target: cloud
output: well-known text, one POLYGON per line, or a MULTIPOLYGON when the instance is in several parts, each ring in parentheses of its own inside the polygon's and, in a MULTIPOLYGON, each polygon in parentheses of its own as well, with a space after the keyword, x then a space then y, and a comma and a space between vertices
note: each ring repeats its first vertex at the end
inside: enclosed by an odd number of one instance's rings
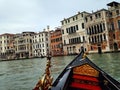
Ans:
MULTIPOLYGON (((53 28, 61 25, 60 21, 64 19, 62 18, 67 18, 74 15, 79 11, 81 12, 83 11, 87 11, 89 12, 93 11, 91 10, 96 11, 103 8, 107 8, 106 4, 112 1, 110 0, 74 0, 0 0, 0 34, 7 33, 5 32, 16 33, 20 33, 23 31, 36 31, 34 32, 42 31, 48 24, 53 30, 53 28)), ((119 3, 119 0, 115 0, 118 1, 119 3)))
POLYGON ((40 18, 40 11, 39 13, 40 9, 39 6, 35 0, 34 1, 32 0, 1 0, 0 7, 0 13, 1 11, 0 16, 0 33, 10 32, 14 32, 15 33, 19 31, 22 31, 28 27, 28 31, 30 28, 34 30, 35 25, 39 22, 40 18))

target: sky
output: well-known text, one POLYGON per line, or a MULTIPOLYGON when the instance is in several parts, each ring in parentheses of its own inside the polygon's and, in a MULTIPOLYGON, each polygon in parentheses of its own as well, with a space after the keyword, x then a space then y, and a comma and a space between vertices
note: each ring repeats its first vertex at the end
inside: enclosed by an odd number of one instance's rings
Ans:
MULTIPOLYGON (((47 28, 48 25, 51 27, 49 28, 54 30, 57 27, 61 26, 61 21, 65 18, 71 17, 79 12, 84 12, 82 11, 90 12, 99 10, 104 8, 107 9, 107 8, 106 4, 112 2, 112 0, 0 0, 0 34, 9 33, 14 33, 12 34, 20 33, 25 31, 29 31, 38 32, 43 31, 43 29, 47 28)), ((119 2, 120 4, 120 0, 113 0, 119 2)))

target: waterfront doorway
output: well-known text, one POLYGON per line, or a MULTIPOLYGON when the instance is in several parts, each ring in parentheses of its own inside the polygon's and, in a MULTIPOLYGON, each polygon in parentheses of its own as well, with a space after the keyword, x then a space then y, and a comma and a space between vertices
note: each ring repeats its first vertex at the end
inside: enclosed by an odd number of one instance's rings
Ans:
POLYGON ((102 52, 101 46, 102 45, 98 44, 98 54, 101 54, 102 52))
POLYGON ((114 51, 117 51, 118 49, 118 47, 117 43, 114 43, 114 51))

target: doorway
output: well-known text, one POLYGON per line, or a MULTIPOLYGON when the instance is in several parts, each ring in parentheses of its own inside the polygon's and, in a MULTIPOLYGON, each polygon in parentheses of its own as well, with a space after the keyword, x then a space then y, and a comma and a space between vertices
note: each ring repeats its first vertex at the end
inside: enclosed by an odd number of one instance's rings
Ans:
POLYGON ((102 45, 98 44, 98 54, 101 54, 102 52, 101 46, 102 45))

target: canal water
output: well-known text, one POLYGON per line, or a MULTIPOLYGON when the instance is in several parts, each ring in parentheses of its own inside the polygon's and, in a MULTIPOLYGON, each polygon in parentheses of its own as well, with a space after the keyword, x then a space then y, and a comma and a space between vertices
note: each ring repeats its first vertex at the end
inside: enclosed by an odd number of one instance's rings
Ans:
MULTIPOLYGON (((34 59, 17 60, 11 61, 1 61, 0 64, 0 90, 32 90, 37 82, 44 72, 46 63, 46 58, 36 58, 34 59)), ((120 53, 108 53, 104 54, 91 54, 87 56, 93 61, 93 62, 110 75, 120 82, 120 53)), ((60 73, 69 62, 73 60, 76 56, 64 56, 62 57, 53 57, 52 60, 52 66, 51 70, 53 78, 55 79, 60 73)))

